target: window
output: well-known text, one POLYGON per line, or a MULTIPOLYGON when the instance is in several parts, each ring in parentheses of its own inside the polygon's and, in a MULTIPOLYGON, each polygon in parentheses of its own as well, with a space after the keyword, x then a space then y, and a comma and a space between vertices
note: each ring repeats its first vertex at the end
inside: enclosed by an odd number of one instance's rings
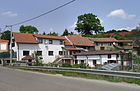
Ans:
POLYGON ((111 46, 112 44, 113 43, 108 43, 108 46, 111 46))
POLYGON ((70 52, 70 55, 72 55, 72 51, 68 51, 70 52))
POLYGON ((39 37, 38 41, 39 43, 43 43, 43 39, 40 39, 39 37))
POLYGON ((53 40, 49 40, 49 44, 53 44, 53 40))
POLYGON ((63 55, 63 51, 59 51, 59 55, 63 55))
POLYGON ((0 47, 1 50, 6 50, 7 48, 6 49, 6 44, 2 44, 0 45, 1 49, 0 47))
POLYGON ((37 55, 40 56, 42 56, 42 51, 37 51, 37 55))
POLYGON ((29 56, 29 51, 23 51, 23 56, 29 56))
POLYGON ((101 43, 101 46, 105 45, 103 44, 105 43, 101 43))
POLYGON ((63 45, 63 40, 60 40, 60 45, 63 45))
POLYGON ((84 60, 81 60, 81 63, 84 63, 84 60))
POLYGON ((108 58, 111 58, 111 54, 108 54, 108 58))
POLYGON ((49 51, 48 54, 49 56, 53 56, 53 51, 49 51))
POLYGON ((95 60, 93 60, 93 65, 96 65, 97 63, 97 61, 95 60))
POLYGON ((100 47, 100 50, 104 50, 105 48, 104 47, 100 47))
POLYGON ((97 42, 95 42, 96 46, 98 46, 100 44, 97 42))

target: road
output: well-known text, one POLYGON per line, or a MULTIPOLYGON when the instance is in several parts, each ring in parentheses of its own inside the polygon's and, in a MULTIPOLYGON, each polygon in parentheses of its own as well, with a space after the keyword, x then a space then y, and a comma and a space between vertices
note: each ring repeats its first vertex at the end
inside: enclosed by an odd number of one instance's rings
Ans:
POLYGON ((134 84, 120 83, 115 83, 99 80, 95 80, 79 78, 69 77, 65 77, 60 75, 56 75, 46 74, 35 72, 30 72, 18 70, 1 67, 0 68, 0 91, 140 91, 140 86, 134 84))

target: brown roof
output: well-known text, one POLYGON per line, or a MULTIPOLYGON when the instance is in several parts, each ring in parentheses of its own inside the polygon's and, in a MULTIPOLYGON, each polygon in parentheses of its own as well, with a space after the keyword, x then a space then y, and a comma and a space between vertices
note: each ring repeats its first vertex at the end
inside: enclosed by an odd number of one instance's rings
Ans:
POLYGON ((133 42, 133 40, 117 40, 117 42, 133 42))
POLYGON ((92 41, 99 42, 115 42, 118 41, 114 38, 88 38, 92 41))
POLYGON ((64 43, 64 45, 70 45, 71 46, 72 45, 65 37, 64 35, 63 38, 65 38, 64 43))
POLYGON ((66 50, 79 50, 77 48, 69 47, 61 47, 64 48, 66 50))
POLYGON ((76 55, 80 55, 78 56, 87 55, 101 55, 114 54, 119 54, 121 52, 117 51, 113 51, 105 50, 100 50, 98 51, 94 51, 84 52, 73 54, 76 55))
POLYGON ((19 43, 38 43, 34 36, 32 35, 34 34, 25 33, 21 33, 13 32, 13 36, 14 36, 16 42, 19 43))
POLYGON ((9 40, 4 40, 0 39, 0 42, 9 42, 9 40))
POLYGON ((63 36, 56 36, 44 35, 35 34, 33 35, 39 38, 43 38, 52 39, 62 40, 66 40, 65 39, 63 36))
POLYGON ((29 60, 29 59, 33 60, 34 58, 30 56, 26 56, 21 59, 23 60, 29 60))
POLYGON ((88 38, 84 37, 83 37, 80 35, 68 35, 67 38, 74 44, 72 45, 79 46, 94 46, 94 45, 88 38))

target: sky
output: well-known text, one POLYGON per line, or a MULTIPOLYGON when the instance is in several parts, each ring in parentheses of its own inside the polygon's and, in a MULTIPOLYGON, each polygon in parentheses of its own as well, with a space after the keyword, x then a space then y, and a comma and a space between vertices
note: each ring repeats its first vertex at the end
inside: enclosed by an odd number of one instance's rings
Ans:
MULTIPOLYGON (((101 21, 101 25, 105 28, 105 32, 106 31, 114 29, 118 30, 119 29, 125 29, 130 30, 134 28, 139 25, 140 21, 140 11, 139 13, 140 5, 140 0, 76 0, 76 1, 66 6, 48 14, 37 19, 20 25, 14 26, 13 27, 12 31, 17 32, 19 32, 19 27, 22 25, 26 26, 29 25, 35 26, 39 31, 39 33, 45 32, 47 33, 52 32, 56 32, 60 34, 62 34, 65 29, 67 29, 70 31, 75 31, 74 29, 76 25, 75 25, 78 19, 76 18, 80 15, 82 15, 86 13, 92 13, 97 16, 100 20, 101 21)), ((70 1, 72 0, 0 0, 0 28, 1 28, 3 32, 4 30, 5 25, 10 25, 26 20, 39 15, 53 9, 70 1)))

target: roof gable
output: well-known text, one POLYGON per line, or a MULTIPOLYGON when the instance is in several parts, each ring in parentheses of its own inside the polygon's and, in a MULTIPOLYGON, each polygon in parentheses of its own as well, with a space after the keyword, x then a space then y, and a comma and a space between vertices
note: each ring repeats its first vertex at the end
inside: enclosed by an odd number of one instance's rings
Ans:
POLYGON ((34 36, 32 35, 34 34, 22 33, 13 32, 13 36, 14 36, 16 42, 19 43, 38 43, 34 36))
POLYGON ((68 35, 67 38, 74 44, 72 45, 79 46, 94 46, 94 45, 87 37, 83 37, 80 35, 68 35))

